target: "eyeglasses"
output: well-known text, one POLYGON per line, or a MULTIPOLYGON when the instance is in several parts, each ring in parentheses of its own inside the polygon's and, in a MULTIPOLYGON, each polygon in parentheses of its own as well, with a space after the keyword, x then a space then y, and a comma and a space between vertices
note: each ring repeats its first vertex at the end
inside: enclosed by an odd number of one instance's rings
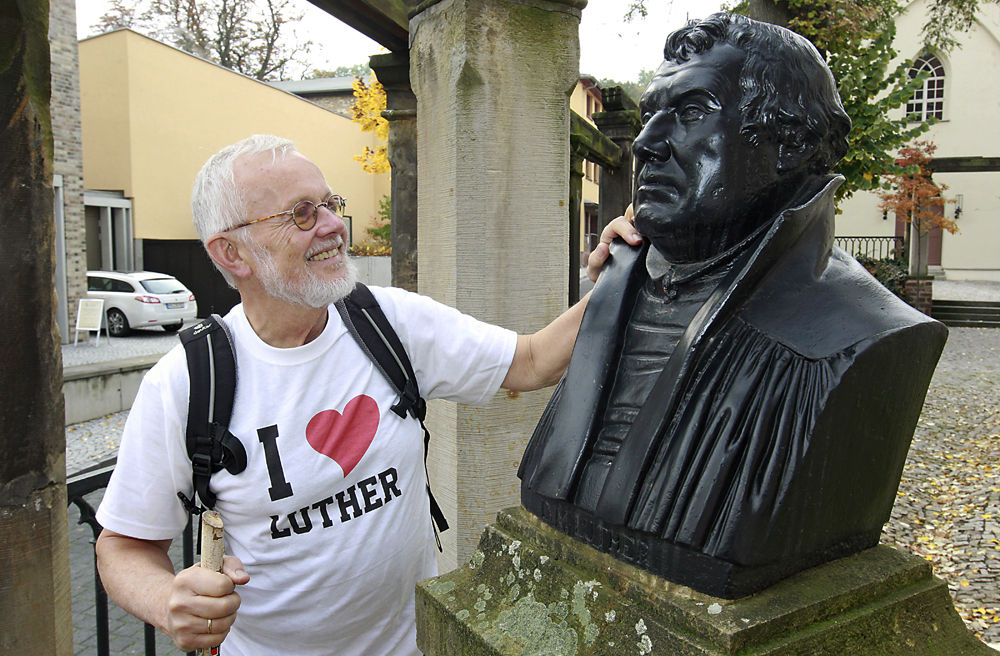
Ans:
POLYGON ((233 230, 254 224, 272 218, 285 215, 291 215, 293 223, 301 230, 306 231, 313 229, 317 221, 319 208, 323 207, 342 218, 346 205, 346 199, 339 195, 330 195, 326 200, 317 204, 307 200, 300 201, 290 210, 281 212, 265 217, 236 225, 228 230, 233 230))

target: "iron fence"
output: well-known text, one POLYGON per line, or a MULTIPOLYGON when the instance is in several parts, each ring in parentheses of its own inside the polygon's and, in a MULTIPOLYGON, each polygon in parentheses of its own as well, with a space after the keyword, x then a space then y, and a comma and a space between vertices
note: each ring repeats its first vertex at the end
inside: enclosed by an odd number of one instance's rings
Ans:
MULTIPOLYGON (((90 544, 94 547, 102 528, 96 518, 96 511, 84 496, 105 489, 116 464, 116 458, 111 458, 75 474, 67 479, 67 493, 68 503, 77 507, 80 517, 78 523, 88 525, 92 533, 90 544)), ((95 603, 95 628, 97 656, 110 656, 111 635, 108 597, 103 587, 97 568, 96 551, 93 555, 93 572, 95 603)), ((193 523, 190 517, 183 533, 182 560, 185 568, 194 565, 195 547, 193 533, 193 523)), ((144 624, 144 652, 146 656, 156 656, 156 629, 152 625, 144 624)))
POLYGON ((905 259, 904 237, 855 236, 839 236, 834 238, 838 245, 854 257, 863 256, 878 260, 897 257, 905 259))

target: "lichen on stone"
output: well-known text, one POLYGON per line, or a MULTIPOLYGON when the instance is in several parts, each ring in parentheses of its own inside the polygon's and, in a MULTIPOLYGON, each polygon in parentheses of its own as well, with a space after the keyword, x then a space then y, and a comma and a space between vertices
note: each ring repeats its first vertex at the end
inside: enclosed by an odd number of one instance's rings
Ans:
POLYGON ((453 591, 456 585, 454 581, 431 580, 426 587, 430 593, 436 596, 442 596, 453 591))
POLYGON ((535 600, 531 594, 517 601, 510 610, 501 612, 498 618, 493 624, 494 629, 513 639, 525 647, 523 656, 572 656, 578 653, 578 635, 576 631, 568 627, 565 621, 555 621, 550 617, 553 604, 547 606, 535 600))

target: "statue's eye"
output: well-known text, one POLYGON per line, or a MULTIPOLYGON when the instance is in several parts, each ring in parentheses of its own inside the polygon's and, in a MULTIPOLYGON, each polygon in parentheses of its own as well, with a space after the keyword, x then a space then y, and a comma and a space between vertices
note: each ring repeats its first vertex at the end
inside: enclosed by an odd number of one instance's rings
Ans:
POLYGON ((653 114, 652 112, 646 112, 642 114, 641 119, 641 123, 644 127, 648 122, 652 118, 653 114))
POLYGON ((700 120, 705 117, 708 112, 706 108, 699 103, 688 103, 682 107, 678 114, 680 121, 686 123, 694 122, 700 120))

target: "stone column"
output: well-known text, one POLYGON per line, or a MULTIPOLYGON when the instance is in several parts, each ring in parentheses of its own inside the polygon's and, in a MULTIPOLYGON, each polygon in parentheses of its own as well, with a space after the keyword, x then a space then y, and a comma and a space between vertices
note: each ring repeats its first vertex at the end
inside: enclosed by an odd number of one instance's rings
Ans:
POLYGON ((602 228, 615 218, 622 215, 632 201, 634 170, 631 148, 633 142, 641 130, 641 124, 637 106, 630 96, 620 87, 610 87, 602 90, 604 111, 593 115, 593 119, 598 128, 620 148, 622 156, 621 166, 613 171, 605 168, 601 171, 599 198, 599 222, 602 228))
POLYGON ((65 444, 59 335, 55 324, 53 180, 48 29, 48 3, 31 0, 0 0, 0 280, 0 306, 5 310, 0 332, 0 380, 4 381, 0 404, 0 641, 0 652, 24 656, 73 654, 65 474, 65 444))
MULTIPOLYGON (((419 291, 481 319, 526 334, 542 328, 566 308, 569 176, 569 98, 578 79, 579 52, 578 29, 584 0, 445 0, 422 4, 423 10, 411 17, 410 79, 418 101, 419 235, 419 291)), ((432 435, 429 467, 433 489, 454 528, 443 535, 442 571, 468 561, 485 525, 493 521, 497 510, 520 503, 516 470, 525 445, 551 392, 545 390, 526 394, 501 394, 482 409, 434 402, 429 412, 432 435)))
POLYGON ((391 195, 392 285, 411 291, 417 291, 417 136, 416 99, 410 85, 410 65, 408 53, 391 53, 371 56, 370 65, 386 92, 387 109, 381 114, 390 122, 387 148, 391 171, 391 195))

